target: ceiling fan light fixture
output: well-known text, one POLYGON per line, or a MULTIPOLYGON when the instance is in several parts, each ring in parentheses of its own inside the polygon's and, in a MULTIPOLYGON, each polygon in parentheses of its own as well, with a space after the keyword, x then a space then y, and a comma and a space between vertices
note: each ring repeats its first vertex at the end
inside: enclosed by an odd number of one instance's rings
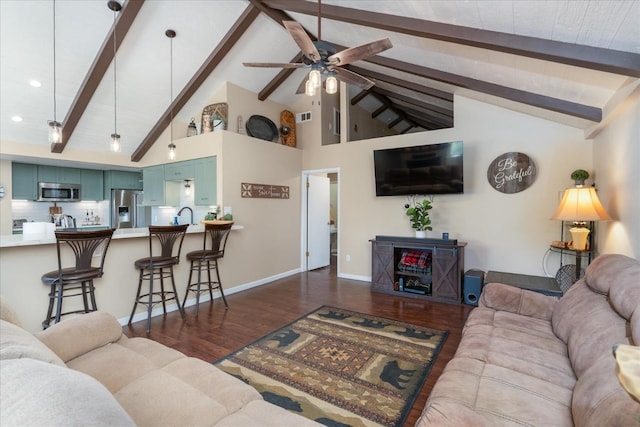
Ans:
POLYGON ((338 87, 338 82, 335 76, 332 73, 327 79, 325 85, 326 83, 326 93, 329 94, 333 94, 337 93, 338 87))
POLYGON ((310 96, 315 96, 316 92, 316 88, 313 83, 311 79, 308 79, 305 85, 305 95, 310 96))
POLYGON ((317 69, 312 69, 309 74, 308 80, 312 82, 312 83, 316 89, 320 87, 321 86, 322 78, 320 71, 317 69))

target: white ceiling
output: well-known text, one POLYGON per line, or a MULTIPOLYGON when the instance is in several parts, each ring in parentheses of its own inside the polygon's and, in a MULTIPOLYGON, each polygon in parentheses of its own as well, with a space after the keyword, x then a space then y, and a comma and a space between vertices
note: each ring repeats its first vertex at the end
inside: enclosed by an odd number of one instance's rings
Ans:
MULTIPOLYGON (((209 1, 146 0, 117 53, 117 132, 122 135, 123 153, 131 154, 146 137, 170 103, 170 41, 163 33, 171 27, 178 35, 173 41, 173 98, 181 91, 251 2, 245 0, 209 1)), ((463 1, 324 0, 323 5, 334 5, 482 29, 640 54, 640 1, 467 0, 463 1)), ((562 64, 323 19, 322 39, 344 46, 352 46, 386 37, 391 39, 393 48, 379 55, 479 80, 602 109, 629 77, 562 64)), ((0 141, 47 145, 47 121, 53 119, 53 0, 0 0, 0 141), (33 78, 43 83, 41 88, 33 88, 28 84, 33 78), (16 114, 24 119, 18 123, 11 120, 16 114)), ((63 120, 113 24, 113 13, 104 1, 56 0, 56 80, 57 120, 63 120)), ((299 51, 284 28, 262 13, 177 115, 175 124, 186 125, 191 117, 197 117, 223 83, 228 81, 257 93, 278 74, 278 69, 244 68, 241 62, 289 62, 299 51)), ((97 89, 66 146, 102 152, 109 150, 109 136, 114 130, 114 84, 112 64, 97 89)), ((304 75, 304 70, 298 70, 268 98, 288 106, 293 104, 297 87, 304 75)), ((450 92, 458 92, 460 88, 395 71, 395 76, 450 92)), ((317 34, 316 16, 289 13, 311 33, 317 34)), ((584 129, 594 123, 554 113, 553 119, 584 129)), ((356 65, 373 71, 380 67, 360 61, 356 65)), ((527 111, 527 107, 508 100, 508 107, 527 111)))

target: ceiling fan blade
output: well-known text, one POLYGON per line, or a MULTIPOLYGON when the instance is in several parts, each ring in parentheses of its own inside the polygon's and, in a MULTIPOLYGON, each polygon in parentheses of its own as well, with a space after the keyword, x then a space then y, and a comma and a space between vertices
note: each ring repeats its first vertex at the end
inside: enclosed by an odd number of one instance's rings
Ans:
POLYGON ((315 45, 302 26, 297 21, 283 21, 283 24, 286 28, 296 43, 300 48, 305 57, 315 63, 321 58, 319 53, 315 45))
POLYGON ((366 58, 373 56, 392 47, 390 39, 386 38, 346 49, 328 57, 328 62, 333 65, 344 65, 366 58))
POLYGON ((252 67, 275 68, 304 68, 306 65, 303 63, 261 63, 247 62, 243 62, 244 67, 252 67))
POLYGON ((376 84, 372 81, 360 75, 346 69, 336 67, 332 69, 337 75, 338 79, 348 84, 351 84, 359 87, 364 90, 368 90, 376 84))

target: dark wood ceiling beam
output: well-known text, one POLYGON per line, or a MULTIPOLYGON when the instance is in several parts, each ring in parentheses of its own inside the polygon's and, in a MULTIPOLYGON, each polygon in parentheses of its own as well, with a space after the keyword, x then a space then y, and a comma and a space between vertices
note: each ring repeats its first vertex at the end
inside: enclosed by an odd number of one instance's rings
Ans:
POLYGON ((393 92, 376 86, 374 86, 371 90, 376 93, 386 96, 388 98, 394 98, 405 102, 411 104, 419 106, 424 109, 427 110, 442 114, 446 116, 453 116, 453 110, 444 108, 420 101, 420 100, 393 92))
MULTIPOLYGON (((323 18, 376 28, 409 35, 481 48, 601 71, 636 77, 640 77, 640 54, 543 39, 436 22, 331 5, 322 5, 323 18)), ((311 15, 317 15, 316 2, 281 0, 265 0, 266 4, 273 8, 311 15)))
POLYGON ((356 73, 372 79, 384 82, 406 89, 436 98, 444 100, 449 102, 453 102, 453 94, 426 86, 404 80, 381 73, 369 70, 349 64, 344 67, 356 73))
POLYGON ((422 117, 434 124, 448 126, 452 125, 454 120, 453 116, 444 115, 430 111, 426 111, 419 106, 413 105, 406 105, 401 103, 399 104, 394 104, 395 107, 402 109, 405 113, 414 117, 422 117))
POLYGON ((144 0, 128 0, 123 6, 116 19, 115 27, 108 34, 81 85, 62 123, 62 143, 51 144, 51 153, 62 153, 65 148, 96 90, 109 67, 114 57, 114 43, 113 39, 115 33, 116 39, 116 43, 115 50, 117 51, 133 23, 138 13, 144 4, 144 0))
POLYGON ((371 93, 370 90, 363 90, 361 91, 353 97, 352 97, 350 102, 352 106, 357 104, 365 98, 371 93))
POLYGON ((388 129, 390 129, 397 125, 398 124, 402 121, 403 121, 403 117, 398 116, 397 118, 392 121, 387 125, 388 129))
POLYGON ((600 122, 602 118, 602 109, 525 91, 492 83, 482 81, 430 68, 393 59, 377 56, 366 58, 365 61, 386 67, 410 73, 422 77, 442 82, 474 91, 491 95, 521 103, 596 122, 600 122))
POLYGON ((205 61, 163 114, 148 134, 134 152, 131 157, 132 161, 136 162, 140 161, 170 123, 171 117, 171 112, 177 113, 188 101, 234 46, 260 13, 259 9, 250 4, 230 29, 205 61))
MULTIPOLYGON (((295 69, 283 69, 258 93, 258 98, 260 101, 264 101, 295 72, 295 69)), ((293 20, 293 18, 282 10, 272 8, 266 5, 264 1, 260 0, 250 0, 251 4, 267 15, 267 16, 284 28, 283 21, 288 20, 293 20)), ((290 62, 294 63, 302 61, 302 53, 300 51, 290 62)), ((307 31, 308 34, 312 40, 316 40, 315 36, 307 31)))
MULTIPOLYGON (((259 92, 258 97, 259 100, 262 101, 266 100, 277 88, 287 80, 296 69, 294 68, 284 68, 259 92)), ((302 61, 302 54, 298 53, 295 57, 292 58, 289 62, 293 63, 302 61)))
POLYGON ((383 105, 371 113, 371 118, 373 118, 374 119, 385 111, 388 110, 390 106, 388 104, 384 103, 383 104, 383 105))
POLYGON ((430 129, 437 129, 449 127, 453 127, 453 120, 441 120, 435 117, 431 116, 425 116, 426 113, 415 110, 403 109, 407 117, 415 121, 420 123, 421 125, 430 129))

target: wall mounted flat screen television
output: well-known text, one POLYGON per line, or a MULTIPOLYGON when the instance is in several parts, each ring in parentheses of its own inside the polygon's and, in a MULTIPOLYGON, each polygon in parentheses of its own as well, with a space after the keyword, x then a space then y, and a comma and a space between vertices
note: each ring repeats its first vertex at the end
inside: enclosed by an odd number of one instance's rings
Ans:
POLYGON ((458 194, 464 192, 463 177, 463 141, 454 141, 445 143, 388 149, 374 150, 374 163, 376 196, 419 195, 446 194, 458 194))

